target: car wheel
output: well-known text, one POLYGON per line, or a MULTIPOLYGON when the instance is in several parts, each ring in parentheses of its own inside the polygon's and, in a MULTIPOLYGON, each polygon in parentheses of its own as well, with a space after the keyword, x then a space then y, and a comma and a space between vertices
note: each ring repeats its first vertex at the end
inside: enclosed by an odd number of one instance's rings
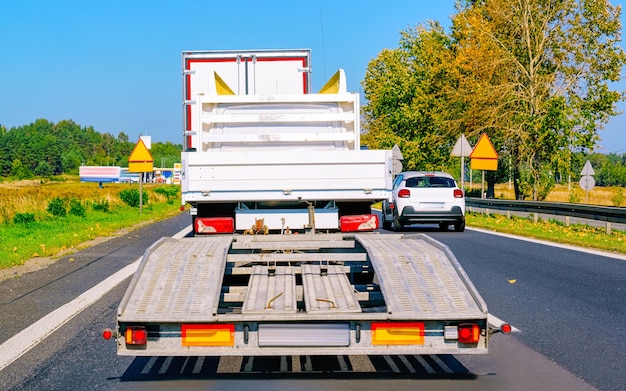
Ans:
POLYGON ((390 221, 384 220, 383 223, 383 229, 388 230, 392 230, 392 222, 390 221))
POLYGON ((458 232, 463 232, 465 229, 465 221, 461 221, 454 224, 455 231, 458 232))
POLYGON ((439 226, 440 230, 445 231, 447 231, 449 226, 449 224, 445 223, 439 223, 439 226))
POLYGON ((402 231, 404 228, 404 226, 402 222, 401 223, 397 216, 395 216, 394 219, 394 224, 393 222, 394 227, 394 231, 402 231))

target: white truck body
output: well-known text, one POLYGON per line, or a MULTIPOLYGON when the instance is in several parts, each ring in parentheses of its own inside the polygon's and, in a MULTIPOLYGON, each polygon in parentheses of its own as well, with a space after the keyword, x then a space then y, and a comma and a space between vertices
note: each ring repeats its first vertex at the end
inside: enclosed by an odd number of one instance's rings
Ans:
POLYGON ((183 204, 192 204, 194 236, 179 239, 163 238, 147 250, 119 306, 114 334, 119 355, 154 356, 223 356, 382 354, 427 354, 486 353, 491 332, 486 305, 449 248, 425 235, 379 234, 370 206, 372 202, 389 198, 391 186, 391 151, 360 150, 359 141, 359 116, 358 95, 345 92, 345 81, 341 71, 322 88, 322 94, 310 94, 308 81, 309 51, 221 52, 183 52, 185 140, 186 150, 182 155, 183 204), (279 68, 253 72, 244 64, 262 64, 261 58, 279 68), (257 91, 238 96, 235 91, 257 91))
POLYGON ((203 218, 212 205, 234 205, 235 230, 240 231, 251 227, 260 218, 269 229, 300 229, 309 223, 307 203, 315 203, 315 229, 338 229, 338 216, 342 213, 337 203, 366 205, 389 198, 392 178, 390 151, 360 150, 360 131, 359 94, 347 93, 342 70, 336 77, 336 87, 329 93, 310 94, 310 52, 306 50, 268 51, 184 52, 183 60, 185 151, 182 155, 182 203, 192 205, 192 214, 203 218))

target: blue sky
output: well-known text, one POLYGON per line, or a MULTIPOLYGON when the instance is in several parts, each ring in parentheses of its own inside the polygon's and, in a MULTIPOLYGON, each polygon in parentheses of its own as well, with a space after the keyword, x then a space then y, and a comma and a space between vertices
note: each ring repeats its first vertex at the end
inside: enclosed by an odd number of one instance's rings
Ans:
MULTIPOLYGON (((0 0, 0 124, 9 128, 29 124, 41 117, 53 122, 70 118, 82 126, 93 126, 96 131, 114 134, 125 132, 133 142, 140 134, 152 136, 153 141, 182 143, 182 120, 181 51, 189 50, 310 48, 312 52, 313 89, 317 90, 339 68, 345 68, 349 90, 360 92, 367 65, 383 48, 397 48, 401 31, 431 19, 449 27, 449 17, 454 11, 454 0, 359 1, 355 0, 289 1, 226 1, 148 1, 26 0, 22 1, 0 0)), ((601 152, 626 152, 626 113, 613 119, 601 134, 601 152)), ((620 88, 626 88, 626 83, 620 83, 620 88)))

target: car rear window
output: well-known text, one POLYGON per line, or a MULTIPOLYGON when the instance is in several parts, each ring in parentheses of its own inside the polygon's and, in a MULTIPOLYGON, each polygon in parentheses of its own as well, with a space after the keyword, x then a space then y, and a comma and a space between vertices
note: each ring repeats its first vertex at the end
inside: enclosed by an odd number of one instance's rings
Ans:
POLYGON ((456 187, 455 183, 453 179, 444 177, 426 176, 419 177, 406 178, 406 188, 433 188, 437 187, 442 188, 449 188, 456 187))

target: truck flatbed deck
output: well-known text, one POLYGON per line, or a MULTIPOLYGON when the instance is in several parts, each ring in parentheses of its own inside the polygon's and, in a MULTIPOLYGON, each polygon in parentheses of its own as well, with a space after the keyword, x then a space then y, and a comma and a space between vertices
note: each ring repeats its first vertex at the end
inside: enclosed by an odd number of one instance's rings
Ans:
POLYGON ((222 321, 226 318, 240 320, 270 320, 277 314, 277 320, 294 319, 335 320, 337 313, 359 312, 358 319, 362 319, 361 310, 347 276, 350 272, 350 263, 366 261, 366 256, 359 257, 331 252, 328 258, 344 265, 332 265, 323 277, 319 271, 328 261, 322 253, 301 251, 322 248, 354 248, 359 242, 367 251, 366 255, 376 273, 388 311, 368 315, 374 318, 397 319, 409 318, 432 319, 467 317, 472 318, 485 316, 482 302, 469 280, 450 259, 452 255, 444 249, 433 246, 429 237, 422 235, 399 235, 341 234, 321 235, 317 234, 307 241, 306 235, 280 236, 280 241, 267 241, 269 237, 243 236, 218 236, 189 239, 163 239, 148 250, 131 288, 135 296, 120 309, 119 320, 137 322, 207 322, 222 321), (222 283, 226 267, 230 273, 251 276, 248 285, 240 290, 247 292, 240 311, 220 313, 220 291, 213 287, 222 283), (262 254, 251 254, 249 266, 233 266, 243 262, 244 254, 233 254, 234 263, 229 258, 228 250, 231 245, 235 248, 281 252, 267 254, 264 260, 262 254), (299 311, 296 305, 296 275, 302 275, 301 296, 304 291, 305 309, 299 311), (316 299, 334 297, 336 302, 327 302, 323 305, 316 299), (268 272, 272 265, 287 263, 294 265, 275 266, 275 273, 268 272), (267 306, 271 299, 282 293, 271 305, 267 306))
MULTIPOLYGON (((313 234, 256 236, 252 235, 226 235, 176 239, 164 238, 148 249, 119 307, 118 322, 124 327, 137 324, 148 325, 148 350, 151 355, 167 354, 210 354, 231 355, 278 354, 287 353, 286 347, 276 348, 276 340, 287 335, 329 335, 332 342, 340 335, 342 348, 350 352, 374 353, 380 349, 363 340, 370 340, 360 335, 361 330, 369 332, 375 322, 422 322, 425 339, 418 347, 392 346, 385 351, 447 352, 458 345, 442 338, 444 325, 457 325, 463 322, 478 322, 483 330, 487 328, 487 310, 485 304, 456 259, 446 246, 425 235, 317 233, 313 234), (180 349, 183 325, 210 325, 233 324, 233 348, 206 346, 180 349), (262 347, 261 342, 269 338, 271 347, 262 347), (439 336, 440 341, 429 341, 430 334, 439 336), (166 336, 175 338, 165 344, 166 336)), ((336 344, 322 341, 311 354, 328 353, 326 344, 336 344)), ((122 350, 120 354, 142 355, 143 350, 122 350)), ((285 342, 290 349, 303 347, 298 341, 285 342)), ((467 353, 482 352, 481 342, 467 353)), ((311 341, 303 343, 310 348, 311 341)))

